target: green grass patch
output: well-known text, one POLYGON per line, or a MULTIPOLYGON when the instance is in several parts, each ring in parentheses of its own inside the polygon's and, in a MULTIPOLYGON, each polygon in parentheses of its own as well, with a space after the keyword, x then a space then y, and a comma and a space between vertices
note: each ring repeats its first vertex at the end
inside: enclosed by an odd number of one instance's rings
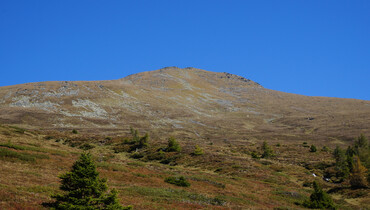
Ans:
POLYGON ((47 150, 43 148, 30 146, 16 145, 9 142, 7 143, 0 143, 0 146, 14 149, 19 150, 24 150, 40 152, 47 152, 47 150))
POLYGON ((35 159, 49 159, 49 156, 48 156, 44 154, 36 154, 22 153, 11 150, 4 148, 0 148, 0 158, 3 159, 18 159, 23 161, 34 162, 37 160, 35 159))
POLYGON ((132 166, 138 167, 142 167, 146 165, 145 164, 141 162, 136 161, 134 162, 128 162, 127 165, 132 166))
POLYGON ((43 148, 31 146, 17 145, 13 144, 9 142, 7 143, 0 143, 0 147, 4 147, 11 148, 17 150, 22 150, 33 151, 37 152, 50 153, 54 155, 65 156, 66 156, 67 152, 63 151, 56 150, 43 148))

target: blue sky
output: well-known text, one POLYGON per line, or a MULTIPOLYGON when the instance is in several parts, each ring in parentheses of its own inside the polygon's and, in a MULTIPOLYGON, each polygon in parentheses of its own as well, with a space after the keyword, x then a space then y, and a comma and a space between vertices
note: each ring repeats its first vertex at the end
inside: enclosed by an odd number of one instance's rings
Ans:
POLYGON ((91 1, 73 0, 53 1, 47 0, 37 1, 2 0, 0 4, 0 86, 4 86, 29 82, 64 80, 106 80, 122 78, 130 74, 158 69, 166 66, 193 67, 219 72, 227 72, 243 76, 258 82, 267 88, 287 92, 313 96, 324 96, 361 99, 370 100, 369 86, 370 72, 370 1, 313 0, 270 1, 258 0, 251 1, 221 0, 143 0, 91 1))

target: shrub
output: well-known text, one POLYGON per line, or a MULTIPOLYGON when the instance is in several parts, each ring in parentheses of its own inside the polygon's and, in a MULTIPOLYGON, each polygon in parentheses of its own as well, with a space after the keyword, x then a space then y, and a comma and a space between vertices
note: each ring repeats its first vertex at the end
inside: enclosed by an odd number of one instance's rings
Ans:
POLYGON ((269 146, 266 141, 264 141, 262 147, 263 153, 261 157, 263 158, 267 158, 272 157, 274 156, 273 151, 269 146))
POLYGON ((201 148, 197 145, 196 145, 193 153, 192 154, 197 156, 205 154, 204 153, 204 152, 202 148, 201 148))
POLYGON ((130 128, 130 132, 132 136, 132 139, 124 139, 124 144, 131 144, 133 145, 129 148, 129 152, 136 151, 138 150, 136 149, 140 149, 148 146, 149 137, 148 133, 141 137, 140 136, 138 131, 133 129, 134 128, 130 128))
POLYGON ((310 151, 311 152, 316 152, 317 150, 316 146, 312 145, 311 144, 310 151))
POLYGON ((57 200, 52 203, 44 203, 45 206, 57 209, 132 209, 131 205, 124 208, 119 204, 117 197, 117 191, 113 190, 109 193, 105 193, 107 189, 106 180, 99 178, 99 174, 96 170, 96 166, 92 159, 91 154, 87 153, 83 153, 80 157, 74 164, 71 171, 60 176, 61 184, 60 188, 64 193, 51 196, 57 200))
POLYGON ((161 160, 165 158, 166 157, 164 152, 162 150, 158 150, 160 151, 150 154, 147 156, 148 160, 161 160))
POLYGON ((95 148, 95 146, 88 143, 84 143, 83 145, 79 146, 79 148, 86 151, 87 150, 89 150, 95 148))
POLYGON ((326 146, 323 146, 321 150, 321 151, 326 152, 330 151, 328 150, 330 149, 326 146))
POLYGON ((168 140, 168 145, 166 149, 167 152, 179 152, 181 151, 181 147, 178 142, 177 142, 175 138, 171 137, 168 140))
POLYGON ((184 178, 186 177, 181 176, 179 177, 169 177, 165 178, 165 180, 164 181, 168 183, 173 184, 177 186, 185 187, 189 187, 190 185, 190 183, 184 178))
POLYGON ((304 200, 303 206, 308 207, 306 208, 323 209, 335 209, 334 203, 333 202, 330 196, 325 192, 322 189, 316 181, 314 181, 313 184, 314 192, 310 195, 310 199, 305 201, 304 200))
POLYGON ((256 151, 252 151, 251 156, 251 157, 255 159, 259 159, 259 157, 256 151))
POLYGON ((75 129, 73 129, 72 132, 74 134, 78 134, 78 131, 75 129))

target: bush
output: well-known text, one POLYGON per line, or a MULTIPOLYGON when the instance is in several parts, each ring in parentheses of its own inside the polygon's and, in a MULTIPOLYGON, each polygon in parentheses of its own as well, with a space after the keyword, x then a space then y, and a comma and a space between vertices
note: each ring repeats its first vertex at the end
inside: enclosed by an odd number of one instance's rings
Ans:
POLYGON ((330 196, 325 192, 322 189, 316 181, 314 181, 313 184, 314 192, 310 195, 310 199, 305 201, 304 200, 303 206, 308 207, 306 208, 321 209, 335 209, 334 203, 333 202, 330 196))
POLYGON ((251 156, 251 157, 255 159, 259 159, 259 157, 256 151, 252 151, 251 156))
POLYGON ((133 128, 130 128, 130 132, 132 136, 132 139, 129 139, 125 138, 123 142, 123 144, 131 144, 130 149, 129 147, 128 152, 136 151, 139 149, 146 147, 148 147, 149 137, 148 133, 147 132, 144 136, 140 137, 138 130, 134 130, 133 128))
POLYGON ((78 131, 75 129, 73 129, 72 132, 74 134, 78 134, 78 131))
POLYGON ((148 160, 161 160, 165 158, 166 157, 164 152, 162 150, 158 150, 160 151, 150 154, 147 156, 148 160))
POLYGON ((167 152, 179 152, 181 151, 181 147, 178 142, 177 142, 175 138, 171 137, 168 140, 168 145, 166 149, 167 152))
POLYGON ((321 150, 321 151, 326 152, 330 151, 328 150, 330 149, 326 146, 323 146, 321 150))
POLYGON ((95 148, 95 146, 88 143, 84 143, 83 145, 79 146, 79 148, 86 151, 87 150, 89 150, 95 148))
POLYGON ((311 144, 310 151, 311 152, 316 152, 317 150, 316 146, 312 145, 311 144))
POLYGON ((60 188, 64 193, 51 196, 57 200, 52 203, 44 203, 44 206, 51 207, 58 209, 132 209, 131 205, 124 208, 119 203, 117 197, 117 191, 113 190, 109 193, 105 193, 107 189, 106 180, 99 178, 99 174, 96 170, 96 166, 92 159, 91 154, 87 153, 83 153, 80 157, 74 164, 71 171, 60 176, 61 184, 60 188))
POLYGON ((189 187, 190 185, 190 183, 184 178, 186 177, 181 176, 179 177, 169 177, 165 178, 165 180, 164 181, 168 183, 173 184, 177 186, 185 187, 189 187))

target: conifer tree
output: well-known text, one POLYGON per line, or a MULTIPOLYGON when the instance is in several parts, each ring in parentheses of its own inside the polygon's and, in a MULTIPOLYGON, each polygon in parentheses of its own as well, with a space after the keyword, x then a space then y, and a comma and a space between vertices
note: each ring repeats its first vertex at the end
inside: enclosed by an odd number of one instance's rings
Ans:
POLYGON ((274 156, 273 151, 269 146, 266 141, 264 141, 262 147, 263 153, 261 157, 264 158, 268 158, 274 156))
POLYGON ((117 209, 132 209, 131 205, 127 207, 122 207, 117 198, 117 191, 113 190, 109 193, 106 193, 107 188, 106 179, 99 178, 99 174, 96 170, 96 167, 93 161, 90 153, 83 153, 80 157, 74 164, 71 171, 60 176, 61 184, 60 188, 64 193, 51 196, 57 200, 51 204, 53 209, 77 209, 81 210, 104 209, 110 210, 117 209))
POLYGON ((335 209, 334 203, 333 202, 331 198, 327 193, 323 191, 320 185, 315 181, 313 183, 314 192, 310 195, 310 199, 305 201, 302 205, 308 208, 321 209, 335 209))
POLYGON ((336 163, 335 164, 336 173, 336 177, 341 178, 343 182, 343 180, 348 177, 350 171, 349 168, 347 158, 345 153, 341 148, 337 146, 333 153, 336 163))
POLYGON ((352 188, 363 188, 367 187, 367 183, 366 176, 367 169, 362 165, 360 159, 357 157, 355 157, 355 159, 352 172, 350 176, 350 183, 352 188))
POLYGON ((167 152, 179 152, 181 151, 181 147, 178 142, 177 142, 175 138, 171 137, 168 140, 168 145, 166 149, 167 152))
POLYGON ((195 145, 195 149, 194 150, 193 155, 199 155, 197 156, 202 155, 204 154, 204 153, 203 149, 197 145, 195 145))

